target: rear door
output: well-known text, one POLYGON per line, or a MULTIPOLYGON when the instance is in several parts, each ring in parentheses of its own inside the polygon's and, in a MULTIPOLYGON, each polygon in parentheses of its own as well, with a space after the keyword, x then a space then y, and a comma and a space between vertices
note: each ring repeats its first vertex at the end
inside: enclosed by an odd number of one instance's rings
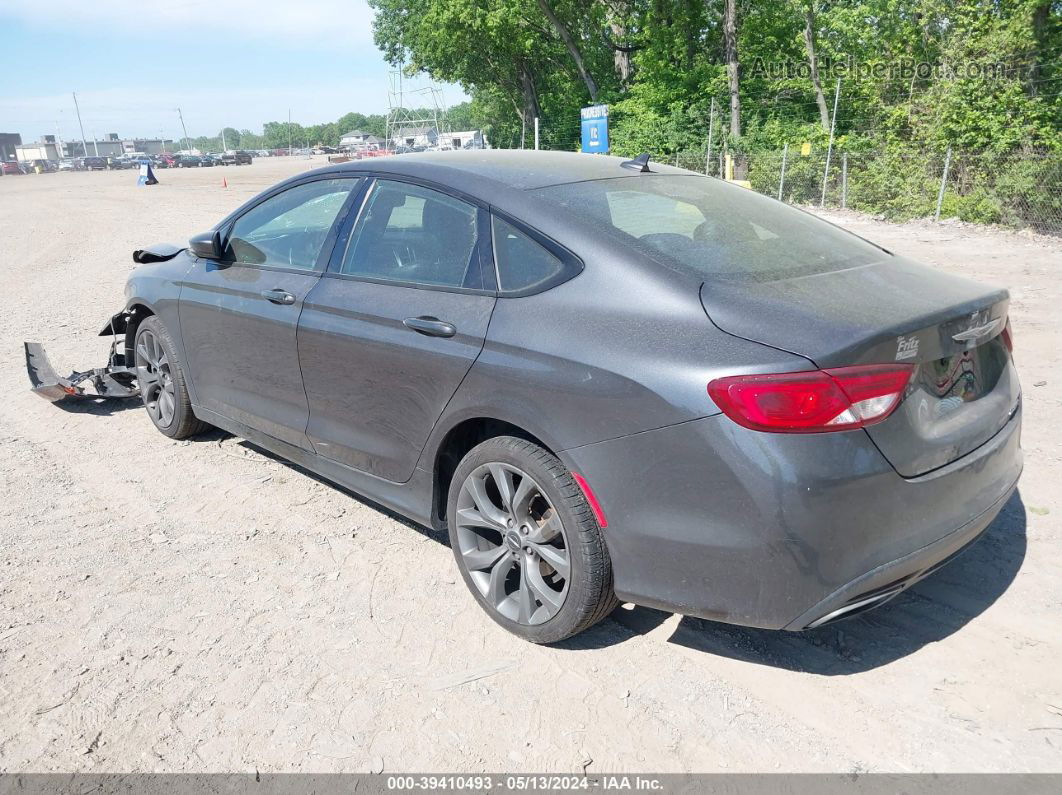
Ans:
POLYGON ((349 218, 326 273, 307 297, 298 330, 299 357, 309 405, 308 436, 319 455, 391 481, 404 482, 411 476, 431 430, 481 350, 496 298, 490 256, 487 212, 471 202, 425 186, 380 178, 369 189, 357 219, 349 218))
POLYGON ((308 408, 299 367, 296 332, 303 301, 319 279, 359 180, 347 178, 311 179, 267 197, 235 220, 227 232, 224 261, 199 260, 183 286, 179 306, 182 335, 197 404, 290 444, 311 449, 305 434, 308 408))

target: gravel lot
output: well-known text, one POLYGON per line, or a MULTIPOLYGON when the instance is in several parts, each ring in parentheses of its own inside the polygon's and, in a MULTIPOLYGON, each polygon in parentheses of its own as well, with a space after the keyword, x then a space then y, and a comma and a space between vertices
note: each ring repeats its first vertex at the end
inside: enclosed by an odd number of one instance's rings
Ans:
POLYGON ((252 166, 159 172, 159 186, 138 189, 134 172, 70 173, 0 178, 0 269, 7 301, 0 319, 0 446, 0 771, 739 771, 1062 771, 1062 444, 1062 245, 1057 241, 946 224, 889 225, 852 214, 829 217, 905 256, 1010 287, 1018 361, 1025 391, 1025 473, 1020 490, 982 542, 948 568, 879 611, 804 635, 747 630, 626 606, 597 628, 559 648, 538 648, 516 640, 485 618, 466 591, 444 540, 223 433, 177 444, 156 433, 137 402, 52 406, 29 393, 20 346, 24 339, 44 341, 59 371, 104 363, 107 341, 93 336, 120 303, 134 247, 186 239, 279 178, 322 163, 297 159, 258 161, 252 166))

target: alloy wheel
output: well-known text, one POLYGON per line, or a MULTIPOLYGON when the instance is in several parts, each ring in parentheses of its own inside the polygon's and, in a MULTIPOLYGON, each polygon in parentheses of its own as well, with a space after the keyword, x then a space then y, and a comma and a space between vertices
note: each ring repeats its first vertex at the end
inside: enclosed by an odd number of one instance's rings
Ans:
POLYGON ((538 625, 554 617, 562 608, 568 593, 571 574, 571 559, 565 531, 559 515, 549 499, 531 476, 515 466, 498 462, 482 465, 471 472, 462 485, 456 507, 457 536, 459 557, 479 593, 499 614, 521 625, 538 625))
POLYGON ((138 383, 147 409, 156 424, 162 427, 168 427, 172 422, 176 406, 175 391, 170 363, 161 342, 154 332, 144 329, 138 336, 135 353, 135 359, 138 383))

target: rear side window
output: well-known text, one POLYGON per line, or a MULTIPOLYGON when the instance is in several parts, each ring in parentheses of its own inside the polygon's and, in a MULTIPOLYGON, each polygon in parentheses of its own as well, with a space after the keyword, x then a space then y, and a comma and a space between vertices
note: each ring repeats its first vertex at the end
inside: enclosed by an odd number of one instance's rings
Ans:
POLYGON ((888 254, 856 236, 805 213, 748 190, 701 176, 646 175, 567 184, 538 189, 563 211, 615 235, 629 245, 703 278, 734 278, 766 281, 860 266, 881 260, 888 254))
POLYGON ((500 291, 505 292, 519 292, 536 288, 555 280, 565 269, 564 262, 529 236, 501 218, 492 217, 495 260, 497 264, 500 291))

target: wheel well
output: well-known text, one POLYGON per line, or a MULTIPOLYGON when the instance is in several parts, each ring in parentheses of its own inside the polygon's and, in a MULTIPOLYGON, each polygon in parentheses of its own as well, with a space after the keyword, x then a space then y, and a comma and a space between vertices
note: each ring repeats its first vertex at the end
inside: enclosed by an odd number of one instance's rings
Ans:
POLYGON ((447 433, 436 453, 434 472, 434 490, 432 522, 439 529, 446 527, 446 508, 447 498, 453 475, 460 462, 469 451, 482 442, 498 436, 512 436, 532 442, 551 452, 550 448, 534 435, 514 424, 488 417, 480 417, 466 420, 458 424, 447 433))
POLYGON ((124 346, 125 346, 125 359, 127 366, 131 366, 134 359, 135 337, 140 324, 148 317, 153 316, 154 312, 149 308, 142 304, 134 304, 127 309, 128 319, 126 323, 124 346))

